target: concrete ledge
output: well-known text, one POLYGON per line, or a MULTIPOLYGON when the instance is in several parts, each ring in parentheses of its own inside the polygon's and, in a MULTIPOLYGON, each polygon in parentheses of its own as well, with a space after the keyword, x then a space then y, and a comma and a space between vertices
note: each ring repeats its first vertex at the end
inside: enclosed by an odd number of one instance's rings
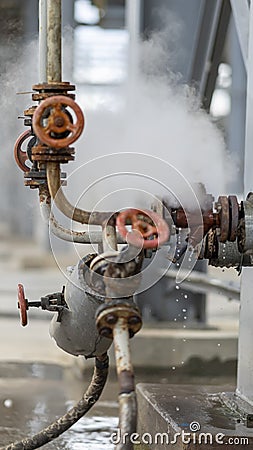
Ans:
MULTIPOLYGON (((137 389, 138 407, 139 411, 138 420, 138 429, 139 439, 142 444, 147 444, 149 449, 161 450, 166 449, 180 450, 209 449, 219 449, 223 446, 240 449, 252 448, 253 444, 253 429, 245 426, 238 415, 234 414, 217 401, 217 396, 208 395, 217 393, 217 386, 211 386, 202 387, 198 386, 185 386, 150 384, 138 384, 137 389)), ((218 389, 229 391, 234 388, 231 386, 224 386, 218 389)))
MULTIPOLYGON (((196 368, 200 372, 200 361, 204 364, 212 364, 212 361, 218 361, 223 364, 237 360, 237 330, 234 326, 221 329, 169 329, 170 324, 163 324, 163 328, 144 328, 130 341, 132 360, 134 369, 149 369, 154 370, 165 369, 172 372, 176 372, 178 368, 185 368, 188 366, 190 371, 194 370, 194 363, 196 368), (164 328, 167 325, 168 329, 164 328)), ((78 358, 74 362, 82 372, 93 367, 93 361, 88 360, 86 361, 82 358, 78 358)), ((114 350, 112 345, 109 351, 110 361, 110 366, 115 368, 114 350)))

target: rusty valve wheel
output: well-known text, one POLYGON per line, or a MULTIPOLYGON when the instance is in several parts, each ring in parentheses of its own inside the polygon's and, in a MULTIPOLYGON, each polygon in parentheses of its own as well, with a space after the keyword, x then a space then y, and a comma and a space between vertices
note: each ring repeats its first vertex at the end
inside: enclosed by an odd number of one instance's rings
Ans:
POLYGON ((14 149, 14 154, 15 160, 20 169, 24 172, 29 172, 30 170, 29 166, 26 165, 26 162, 29 161, 29 157, 26 150, 22 150, 22 144, 29 138, 33 136, 32 132, 29 130, 27 130, 20 135, 15 144, 14 149))
POLYGON ((62 148, 67 147, 78 139, 82 132, 84 127, 84 117, 82 111, 75 101, 68 97, 60 95, 49 97, 41 102, 39 106, 37 107, 33 116, 33 128, 36 135, 42 143, 54 148, 62 148), (73 117, 64 107, 68 107, 76 114, 75 123, 73 123, 73 117))
POLYGON ((26 326, 28 322, 27 312, 28 308, 28 300, 25 298, 24 287, 22 284, 18 284, 18 308, 20 309, 20 313, 21 321, 22 326, 26 326))
POLYGON ((169 239, 169 229, 167 224, 159 215, 152 211, 133 209, 128 209, 119 213, 116 220, 116 224, 119 232, 122 237, 127 239, 128 243, 138 247, 149 248, 155 248, 164 243, 169 239), (133 230, 137 230, 139 233, 129 232, 125 225, 131 225, 133 230))

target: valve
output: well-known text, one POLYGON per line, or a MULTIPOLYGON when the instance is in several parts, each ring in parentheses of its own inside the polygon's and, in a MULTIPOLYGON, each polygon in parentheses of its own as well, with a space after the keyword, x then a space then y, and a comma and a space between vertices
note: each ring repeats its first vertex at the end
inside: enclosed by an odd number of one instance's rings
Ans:
POLYGON ((84 117, 82 111, 75 101, 67 96, 57 95, 48 98, 42 101, 35 111, 33 117, 33 128, 36 135, 42 143, 54 148, 63 148, 67 147, 78 139, 82 132, 84 127, 84 117), (73 115, 65 108, 68 107, 74 112, 76 118, 74 123, 73 115))
POLYGON ((39 308, 40 306, 43 310, 47 310, 53 312, 58 312, 57 322, 60 322, 63 309, 69 309, 65 301, 64 296, 65 287, 63 287, 62 292, 55 293, 46 295, 47 296, 41 297, 41 301, 30 301, 25 298, 25 293, 23 284, 18 284, 18 308, 20 309, 21 325, 25 327, 28 323, 28 317, 27 312, 30 307, 35 307, 39 308))
POLYGON ((30 130, 27 130, 21 134, 18 138, 15 144, 14 149, 14 154, 15 160, 20 169, 24 172, 28 172, 30 171, 30 167, 25 163, 30 160, 29 154, 29 150, 31 146, 30 144, 35 140, 35 138, 33 134, 30 130), (33 137, 32 138, 29 142, 26 150, 22 150, 22 145, 29 137, 33 137))
POLYGON ((21 321, 22 326, 26 326, 28 323, 27 311, 28 309, 28 300, 25 298, 24 287, 22 284, 18 284, 18 308, 20 309, 20 313, 21 321))
POLYGON ((166 242, 169 238, 169 229, 166 223, 159 215, 152 211, 144 210, 132 209, 128 209, 119 213, 116 220, 116 224, 119 232, 122 237, 125 238, 127 237, 128 242, 133 245, 138 247, 149 248, 156 248, 160 245, 166 242), (131 225, 133 230, 137 230, 139 233, 129 232, 125 225, 131 225))

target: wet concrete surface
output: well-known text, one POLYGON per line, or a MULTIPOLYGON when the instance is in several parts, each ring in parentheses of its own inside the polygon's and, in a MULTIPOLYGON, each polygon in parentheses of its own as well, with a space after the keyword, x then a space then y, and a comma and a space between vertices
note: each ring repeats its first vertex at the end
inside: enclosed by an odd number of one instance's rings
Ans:
POLYGON ((159 450, 163 450, 166 441, 166 448, 179 450, 192 449, 217 449, 228 446, 232 449, 236 449, 253 448, 253 428, 247 425, 245 418, 242 413, 228 408, 221 399, 221 391, 225 396, 224 392, 234 392, 234 386, 229 385, 221 386, 168 385, 148 384, 142 383, 137 386, 138 405, 142 412, 138 419, 138 430, 140 437, 149 431, 153 437, 150 440, 150 449, 159 450), (159 439, 155 442, 157 433, 162 433, 167 439, 163 441, 159 439))
MULTIPOLYGON (((83 374, 76 372, 70 367, 64 367, 59 365, 39 363, 21 363, 1 362, 0 367, 0 446, 2 447, 14 441, 33 435, 62 415, 78 401, 89 383, 92 373, 87 371, 83 374)), ((110 436, 118 428, 118 405, 117 400, 118 384, 114 370, 112 368, 108 381, 101 398, 88 414, 61 436, 43 447, 49 449, 62 449, 77 450, 81 449, 94 450, 105 448, 109 450, 115 448, 110 441, 110 436)), ((205 376, 199 377, 195 374, 183 373, 179 371, 136 371, 136 383, 143 382, 159 383, 159 390, 166 392, 168 388, 167 383, 191 383, 197 385, 212 383, 218 387, 225 382, 233 383, 235 379, 233 373, 210 377, 205 376)))
MULTIPOLYGON (((40 364, 9 364, 0 365, 0 443, 1 447, 34 434, 51 423, 67 411, 81 396, 89 382, 89 376, 85 381, 78 380, 71 370, 59 366, 40 364)), ((115 395, 117 391, 116 382, 110 382, 97 405, 83 418, 68 431, 44 447, 48 449, 65 449, 78 450, 82 448, 93 450, 105 447, 109 450, 114 447, 110 442, 110 435, 117 427, 118 422, 117 413, 117 399, 115 395)))

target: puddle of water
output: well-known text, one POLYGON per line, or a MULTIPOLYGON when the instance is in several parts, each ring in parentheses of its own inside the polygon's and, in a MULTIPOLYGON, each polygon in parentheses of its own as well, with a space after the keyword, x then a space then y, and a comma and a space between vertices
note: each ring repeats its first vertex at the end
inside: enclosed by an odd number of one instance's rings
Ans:
POLYGON ((62 449, 62 445, 64 444, 64 448, 71 450, 78 450, 83 449, 85 443, 85 449, 92 450, 97 450, 105 447, 109 450, 113 450, 115 446, 111 443, 110 438, 113 432, 115 432, 118 425, 118 417, 110 417, 92 416, 90 417, 83 418, 78 422, 58 440, 57 449, 62 449))

